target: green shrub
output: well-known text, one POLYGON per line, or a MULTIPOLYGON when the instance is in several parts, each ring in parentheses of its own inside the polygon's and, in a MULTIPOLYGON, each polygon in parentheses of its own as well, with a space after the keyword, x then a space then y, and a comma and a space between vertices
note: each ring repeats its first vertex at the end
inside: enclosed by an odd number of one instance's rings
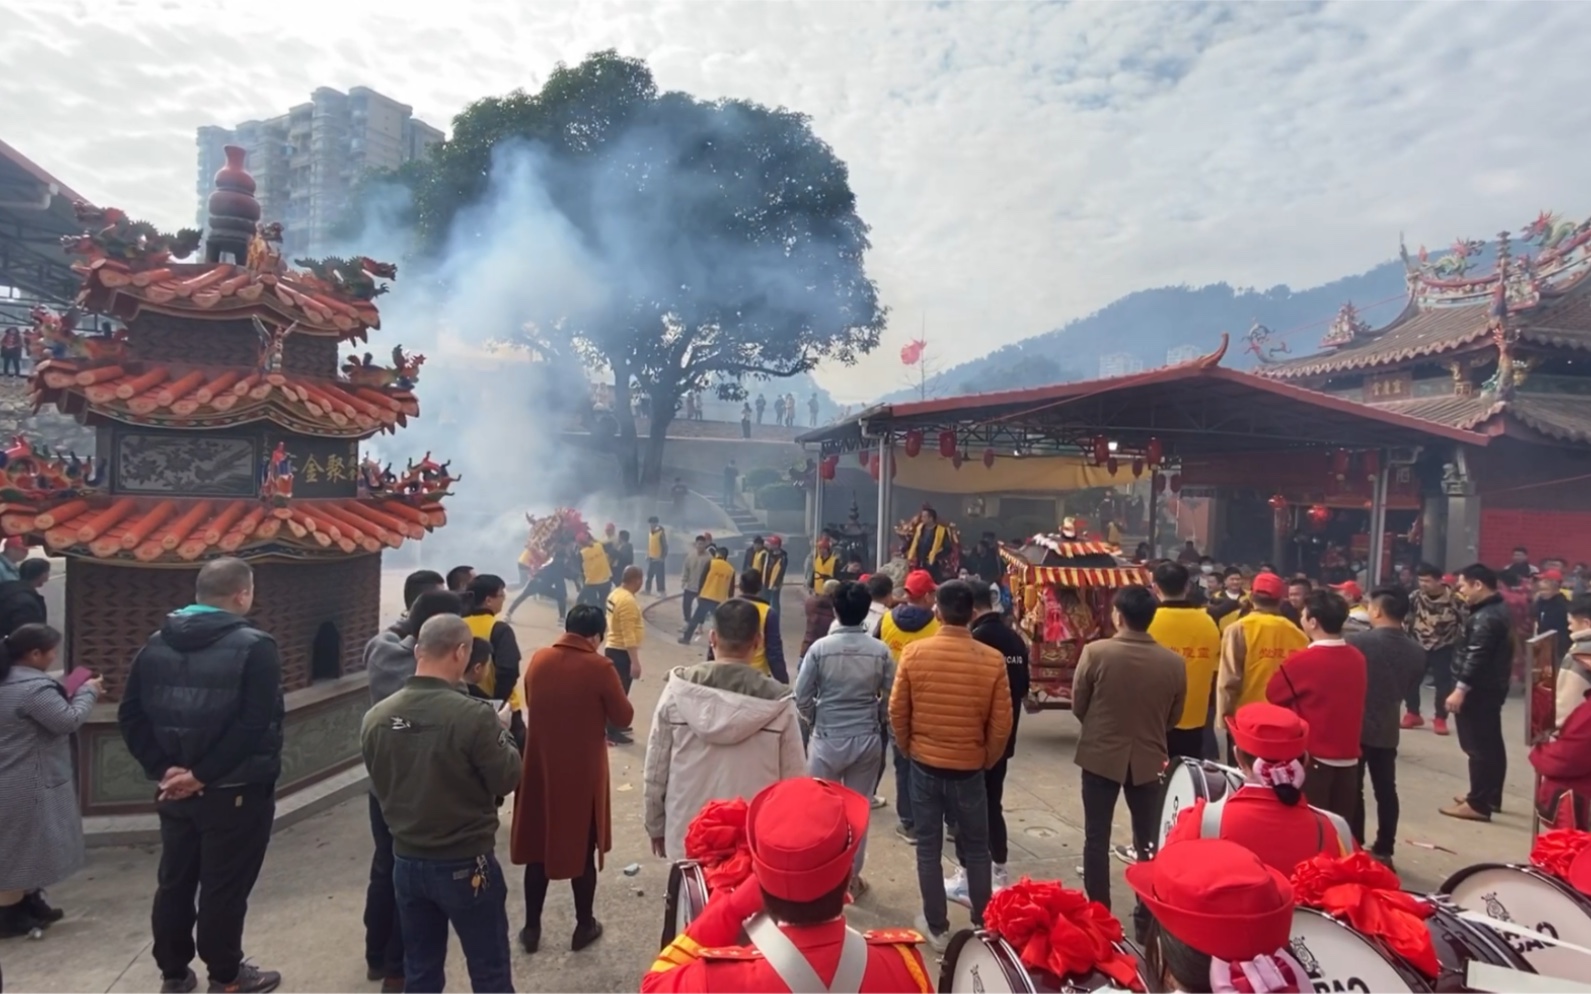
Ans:
POLYGON ((756 491, 773 484, 777 484, 784 480, 784 476, 779 470, 767 467, 759 467, 747 471, 743 477, 745 489, 756 491))
POLYGON ((757 507, 762 510, 785 511, 803 510, 807 504, 805 491, 788 483, 776 483, 761 487, 755 493, 757 507))

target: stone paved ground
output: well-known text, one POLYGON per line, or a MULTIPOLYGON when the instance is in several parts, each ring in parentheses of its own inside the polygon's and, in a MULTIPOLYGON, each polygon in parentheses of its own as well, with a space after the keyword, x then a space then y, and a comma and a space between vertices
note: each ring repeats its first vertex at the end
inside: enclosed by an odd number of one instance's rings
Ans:
MULTIPOLYGON (((276 834, 250 908, 245 948, 257 963, 284 972, 284 991, 374 991, 364 975, 361 917, 370 846, 366 802, 359 798, 276 834)), ((40 941, 9 940, 0 944, 0 965, 12 990, 35 991, 151 991, 159 986, 150 953, 148 914, 158 853, 151 847, 91 850, 88 868, 50 893, 69 915, 40 941)), ((658 948, 667 866, 650 856, 640 821, 642 746, 612 751, 615 843, 598 891, 598 914, 608 928, 604 939, 587 951, 573 955, 557 940, 574 926, 567 889, 556 887, 549 897, 542 952, 533 957, 514 951, 515 986, 528 991, 632 991, 658 948), (633 862, 642 868, 636 877, 624 877, 620 869, 633 862)), ((1529 844, 1528 765, 1512 731, 1507 813, 1490 826, 1461 823, 1437 816, 1434 809, 1464 787, 1466 766, 1455 739, 1406 732, 1400 765, 1404 814, 1398 863, 1408 887, 1431 890, 1455 869, 1482 860, 1523 861, 1529 844), (1445 847, 1450 852, 1408 844, 1404 840, 1445 847)), ((1080 884, 1081 809, 1073 757, 1077 723, 1066 713, 1025 715, 1005 794, 1012 844, 1011 872, 1080 884)), ((893 835, 892 807, 874 813, 867 875, 874 888, 851 913, 861 927, 910 925, 918 907, 913 850, 893 835)), ((653 610, 643 680, 635 685, 637 739, 643 744, 665 667, 699 659, 702 651, 675 644, 677 607, 667 602, 653 610)), ((552 609, 527 603, 516 621, 526 651, 551 639, 552 609)), ((510 868, 510 925, 516 932, 525 919, 516 869, 510 868)), ((799 601, 791 592, 786 605, 786 644, 800 644, 799 601)), ((449 973, 455 991, 469 984, 455 943, 449 973)), ((1114 897, 1118 914, 1131 907, 1117 864, 1114 897)), ((1125 808, 1116 819, 1117 842, 1128 841, 1125 808)), ((1517 701, 1508 713, 1509 729, 1523 727, 1517 701)), ((964 926, 966 913, 952 906, 952 922, 964 926)), ((498 851, 507 856, 507 813, 498 851)), ((893 795, 893 780, 885 778, 884 794, 893 795)))

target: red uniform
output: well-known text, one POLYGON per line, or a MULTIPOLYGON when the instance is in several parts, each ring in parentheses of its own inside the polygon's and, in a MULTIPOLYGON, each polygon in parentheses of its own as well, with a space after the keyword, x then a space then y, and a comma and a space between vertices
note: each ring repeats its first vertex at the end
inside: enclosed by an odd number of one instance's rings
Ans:
MULTIPOLYGON (((1321 853, 1336 857, 1346 855, 1358 846, 1345 848, 1339 836, 1339 830, 1326 813, 1302 803, 1290 806, 1282 803, 1269 788, 1245 784, 1225 802, 1220 823, 1219 838, 1237 843, 1257 855, 1263 862, 1289 877, 1298 864, 1321 853)), ((1176 822, 1166 838, 1165 845, 1202 837, 1201 828, 1207 802, 1201 799, 1179 812, 1176 822)))
MULTIPOLYGON (((700 916, 660 954, 640 984, 643 994, 658 992, 687 992, 737 991, 781 994, 790 990, 755 948, 737 945, 742 926, 729 898, 720 900, 715 897, 700 916)), ((861 987, 862 992, 919 992, 923 994, 935 990, 917 946, 923 939, 913 930, 885 930, 865 933, 869 956, 861 987)), ((812 926, 781 929, 805 955, 816 975, 826 984, 832 983, 839 964, 845 925, 843 919, 812 926)))

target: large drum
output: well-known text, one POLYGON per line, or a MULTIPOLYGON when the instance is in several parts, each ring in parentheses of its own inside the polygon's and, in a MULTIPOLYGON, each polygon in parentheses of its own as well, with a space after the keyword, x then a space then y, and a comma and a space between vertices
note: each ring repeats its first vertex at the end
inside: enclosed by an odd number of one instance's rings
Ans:
POLYGON ((1322 912, 1307 908, 1296 908, 1294 915, 1289 949, 1308 974, 1315 991, 1350 992, 1426 992, 1433 989, 1418 972, 1388 952, 1379 942, 1358 932, 1348 925, 1322 912))
MULTIPOLYGON (((1460 870, 1439 888, 1457 907, 1582 947, 1591 948, 1591 900, 1559 880, 1531 866, 1483 863, 1460 870)), ((1521 936, 1497 932, 1496 937, 1540 975, 1567 980, 1591 981, 1591 955, 1521 936)))
POLYGON ((703 910, 708 902, 709 893, 704 873, 698 864, 691 860, 683 860, 673 864, 670 870, 666 892, 665 912, 660 947, 665 949, 703 910))
POLYGON ((1183 808, 1190 807, 1200 798, 1208 802, 1219 800, 1243 785, 1244 777, 1240 770, 1208 761, 1185 758, 1179 758, 1170 762, 1162 776, 1164 788, 1160 831, 1156 844, 1163 844, 1175 823, 1178 814, 1183 808))
POLYGON ((1414 895, 1430 902, 1435 910, 1425 921, 1439 961, 1440 973, 1431 983, 1431 988, 1438 992, 1459 992, 1471 990, 1468 984, 1469 964, 1476 962, 1529 973, 1532 967, 1497 934, 1463 920, 1442 900, 1433 900, 1423 895, 1414 895))
MULTIPOLYGON (((940 994, 951 992, 983 992, 1007 994, 1061 994, 1065 992, 1097 992, 1107 994, 1125 990, 1113 985, 1108 977, 1096 971, 1082 977, 1058 978, 1046 971, 1029 971, 1012 948, 1003 938, 989 931, 964 929, 953 936, 943 957, 938 987, 940 994)), ((1158 990, 1144 975, 1142 954, 1130 943, 1124 941, 1120 947, 1134 957, 1139 965, 1139 980, 1146 992, 1158 990)))

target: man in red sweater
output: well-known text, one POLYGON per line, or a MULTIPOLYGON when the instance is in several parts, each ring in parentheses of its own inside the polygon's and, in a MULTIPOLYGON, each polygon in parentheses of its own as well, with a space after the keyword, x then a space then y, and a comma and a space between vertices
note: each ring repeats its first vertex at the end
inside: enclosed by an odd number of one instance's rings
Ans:
POLYGON ((1304 790, 1310 805, 1351 820, 1357 803, 1361 735, 1367 689, 1367 665, 1363 654, 1344 640, 1342 634, 1350 609, 1342 596, 1330 590, 1316 590, 1307 595, 1301 614, 1302 627, 1312 644, 1288 658, 1272 676, 1267 686, 1267 700, 1293 711, 1309 725, 1309 760, 1304 790))

